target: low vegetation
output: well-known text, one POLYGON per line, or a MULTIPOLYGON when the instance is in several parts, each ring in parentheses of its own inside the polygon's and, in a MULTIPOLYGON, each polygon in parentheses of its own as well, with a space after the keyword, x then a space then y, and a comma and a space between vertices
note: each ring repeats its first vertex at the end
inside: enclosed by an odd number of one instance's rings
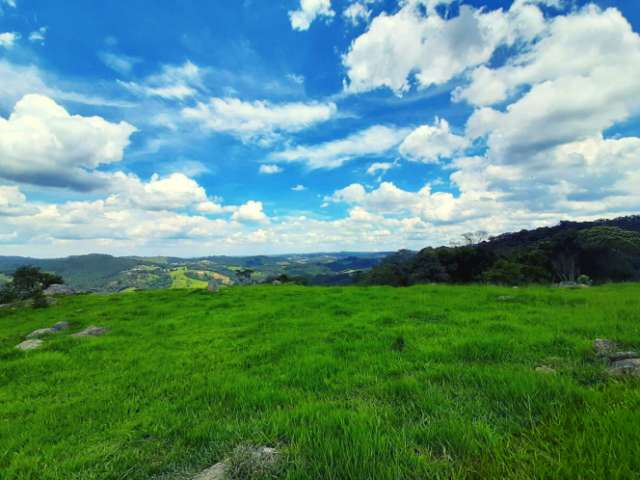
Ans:
MULTIPOLYGON (((614 340, 625 350, 640 349, 640 284, 618 284, 571 290, 538 287, 517 289, 486 286, 343 287, 255 286, 224 288, 215 294, 202 290, 159 290, 108 295, 58 296, 56 304, 44 310, 0 308, 0 470, 3 479, 185 479, 224 459, 234 458, 243 445, 275 447, 282 457, 276 473, 279 479, 339 479, 636 478, 640 469, 640 387, 637 380, 610 378, 592 346, 596 337, 614 340), (65 320, 70 328, 49 334, 39 348, 23 352, 14 348, 32 331, 65 320), (71 337, 91 325, 107 329, 102 336, 71 337)), ((260 467, 240 470, 261 473, 260 467)))

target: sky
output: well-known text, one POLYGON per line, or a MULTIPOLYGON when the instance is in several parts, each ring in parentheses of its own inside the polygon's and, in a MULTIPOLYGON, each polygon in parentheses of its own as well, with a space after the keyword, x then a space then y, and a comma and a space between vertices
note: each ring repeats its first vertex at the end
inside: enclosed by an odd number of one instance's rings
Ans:
POLYGON ((385 251, 448 244, 465 232, 483 230, 493 234, 554 224, 562 220, 583 220, 638 214, 640 201, 640 2, 629 0, 255 0, 220 1, 186 0, 88 2, 84 0, 0 0, 0 254, 52 257, 98 252, 119 255, 205 256, 350 251, 385 251))

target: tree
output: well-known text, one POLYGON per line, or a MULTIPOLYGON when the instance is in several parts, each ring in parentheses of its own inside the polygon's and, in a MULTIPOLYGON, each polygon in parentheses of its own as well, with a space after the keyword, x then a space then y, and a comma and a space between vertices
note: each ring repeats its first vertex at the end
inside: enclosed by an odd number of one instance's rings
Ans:
POLYGON ((64 281, 61 276, 41 271, 39 268, 31 266, 23 266, 16 269, 12 276, 11 287, 17 299, 24 299, 33 297, 37 291, 41 291, 54 284, 62 284, 64 281))

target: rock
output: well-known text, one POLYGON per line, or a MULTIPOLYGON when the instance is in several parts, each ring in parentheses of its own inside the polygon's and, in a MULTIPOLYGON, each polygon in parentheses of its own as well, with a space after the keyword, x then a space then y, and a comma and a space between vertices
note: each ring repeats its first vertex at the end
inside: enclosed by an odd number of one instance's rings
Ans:
POLYGON ((33 339, 29 340, 26 340, 17 345, 16 348, 25 351, 36 349, 40 347, 43 343, 43 340, 37 339, 33 339))
POLYGON ((607 355, 608 358, 610 362, 614 362, 622 360, 631 359, 635 359, 640 357, 637 352, 629 351, 625 352, 616 352, 608 354, 607 355))
POLYGON ((52 327, 51 328, 56 331, 64 330, 69 328, 70 325, 69 322, 65 321, 59 321, 52 327))
POLYGON ((541 366, 536 367, 535 371, 546 375, 552 375, 556 373, 554 369, 550 367, 545 365, 541 365, 541 366))
POLYGON ((88 327, 83 330, 70 336, 75 337, 100 336, 110 331, 104 327, 93 326, 93 325, 88 327))
POLYGON ((612 376, 619 377, 628 377, 626 376, 640 377, 640 359, 635 358, 633 359, 626 359, 613 362, 607 372, 612 376))
POLYGON ((41 328, 35 330, 26 336, 27 339, 37 338, 38 337, 55 333, 58 331, 53 328, 41 328))
POLYGON ((71 295, 77 293, 76 290, 68 286, 61 284, 52 284, 42 292, 46 295, 71 295))
POLYGON ((215 293, 219 291, 219 285, 217 281, 213 280, 212 280, 208 282, 208 286, 207 287, 208 291, 211 292, 215 293))
POLYGON ((224 462, 220 462, 194 476, 192 480, 225 480, 226 466, 224 462))
POLYGON ((594 340, 593 345, 597 355, 600 356, 605 356, 617 349, 617 344, 611 340, 598 338, 594 340))
POLYGON ((69 323, 65 321, 61 321, 56 323, 53 327, 47 328, 43 328, 37 329, 32 332, 25 337, 28 339, 35 338, 56 333, 61 330, 69 328, 69 323))
POLYGON ((506 296, 501 296, 497 297, 497 301, 502 302, 508 302, 513 301, 517 298, 513 296, 504 295, 506 296))
POLYGON ((282 283, 282 282, 278 280, 274 280, 270 283, 272 283, 272 285, 281 285, 282 283))
POLYGON ((233 452, 231 456, 223 461, 215 464, 193 477, 192 480, 223 480, 227 478, 266 478, 271 473, 278 462, 280 458, 280 453, 274 448, 264 446, 260 447, 242 446, 238 446, 233 452))

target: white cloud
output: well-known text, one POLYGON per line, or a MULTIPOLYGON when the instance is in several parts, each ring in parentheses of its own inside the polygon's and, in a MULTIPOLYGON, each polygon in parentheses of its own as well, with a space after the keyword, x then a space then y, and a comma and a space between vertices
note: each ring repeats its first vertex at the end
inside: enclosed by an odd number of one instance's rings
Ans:
POLYGON ((35 43, 44 43, 45 39, 46 39, 46 35, 48 28, 44 26, 30 33, 28 38, 30 42, 35 43))
POLYGON ((374 162, 369 166, 367 170, 367 174, 371 175, 375 175, 379 173, 384 173, 386 172, 395 166, 395 164, 390 162, 374 162))
POLYGON ((0 47, 8 49, 12 49, 15 43, 20 37, 19 33, 13 32, 5 32, 0 34, 0 47))
POLYGON ((0 185, 0 217, 5 216, 9 216, 28 215, 34 212, 36 210, 27 205, 26 196, 15 186, 4 186, 0 185))
POLYGON ((207 104, 198 102, 196 106, 182 109, 182 116, 186 119, 198 122, 204 130, 233 134, 247 140, 264 140, 282 132, 296 132, 311 126, 317 123, 326 121, 335 116, 337 109, 335 103, 299 102, 274 104, 268 101, 262 101, 246 102, 236 98, 211 98, 207 104))
POLYGON ((3 0, 0 3, 3 3, 9 6, 9 7, 16 8, 17 4, 16 5, 16 0, 3 0))
POLYGON ((294 191, 298 192, 306 190, 306 188, 305 186, 301 184, 297 184, 290 189, 293 191, 294 191))
MULTIPOLYGON (((105 65, 116 72, 125 75, 129 75, 136 64, 142 61, 138 58, 122 54, 118 54, 111 52, 103 51, 98 54, 98 56, 105 65)), ((154 88, 148 87, 147 86, 152 92, 154 88)))
POLYGON ((444 119, 436 118, 433 125, 424 125, 417 128, 407 136, 400 146, 400 153, 412 160, 424 163, 435 163, 444 158, 449 158, 462 152, 469 145, 469 141, 463 136, 456 135, 450 131, 449 123, 444 119))
POLYGON ((231 217, 233 221, 243 222, 268 223, 269 219, 263 211, 263 204, 259 201, 249 201, 238 207, 231 217))
POLYGON ((91 190, 104 182, 103 177, 89 173, 98 166, 120 161, 129 142, 129 137, 137 130, 127 122, 111 123, 98 116, 88 117, 72 115, 50 98, 40 95, 26 95, 17 103, 8 119, 0 118, 0 177, 10 180, 44 186, 65 187, 80 190, 91 190))
POLYGON ((312 169, 330 169, 339 167, 345 163, 354 159, 384 153, 397 146, 407 134, 409 130, 377 125, 351 135, 345 138, 311 146, 299 146, 283 151, 274 153, 271 157, 276 162, 302 162, 312 169))
POLYGON ((268 175, 282 173, 283 169, 277 165, 271 164, 261 164, 259 168, 259 173, 268 175))
POLYGON ((458 17, 442 18, 435 7, 439 4, 448 4, 452 1, 406 0, 396 14, 382 13, 373 19, 368 30, 353 41, 348 51, 343 57, 343 64, 347 71, 346 92, 358 93, 386 86, 399 95, 409 90, 414 83, 421 88, 443 84, 470 68, 484 64, 489 61, 498 47, 532 40, 538 36, 544 27, 544 17, 539 8, 529 2, 517 2, 506 12, 501 9, 489 11, 461 4, 458 17))
POLYGON ((371 11, 367 5, 368 1, 356 1, 347 6, 343 12, 343 15, 347 21, 351 23, 354 27, 362 23, 367 23, 371 15, 371 11))
POLYGON ((331 0, 300 0, 300 5, 298 10, 289 11, 289 16, 291 25, 294 30, 303 31, 308 30, 312 22, 319 17, 332 18, 335 14, 331 7, 331 0))
MULTIPOLYGON (((151 97, 159 97, 168 100, 182 100, 196 96, 199 91, 204 89, 202 81, 203 70, 195 64, 190 61, 186 61, 183 65, 166 65, 162 66, 160 73, 149 76, 141 82, 131 82, 119 81, 119 84, 135 95, 151 97)), ((124 65, 122 62, 122 56, 119 57, 121 69, 124 65)), ((110 65, 112 69, 115 65, 110 65)))

